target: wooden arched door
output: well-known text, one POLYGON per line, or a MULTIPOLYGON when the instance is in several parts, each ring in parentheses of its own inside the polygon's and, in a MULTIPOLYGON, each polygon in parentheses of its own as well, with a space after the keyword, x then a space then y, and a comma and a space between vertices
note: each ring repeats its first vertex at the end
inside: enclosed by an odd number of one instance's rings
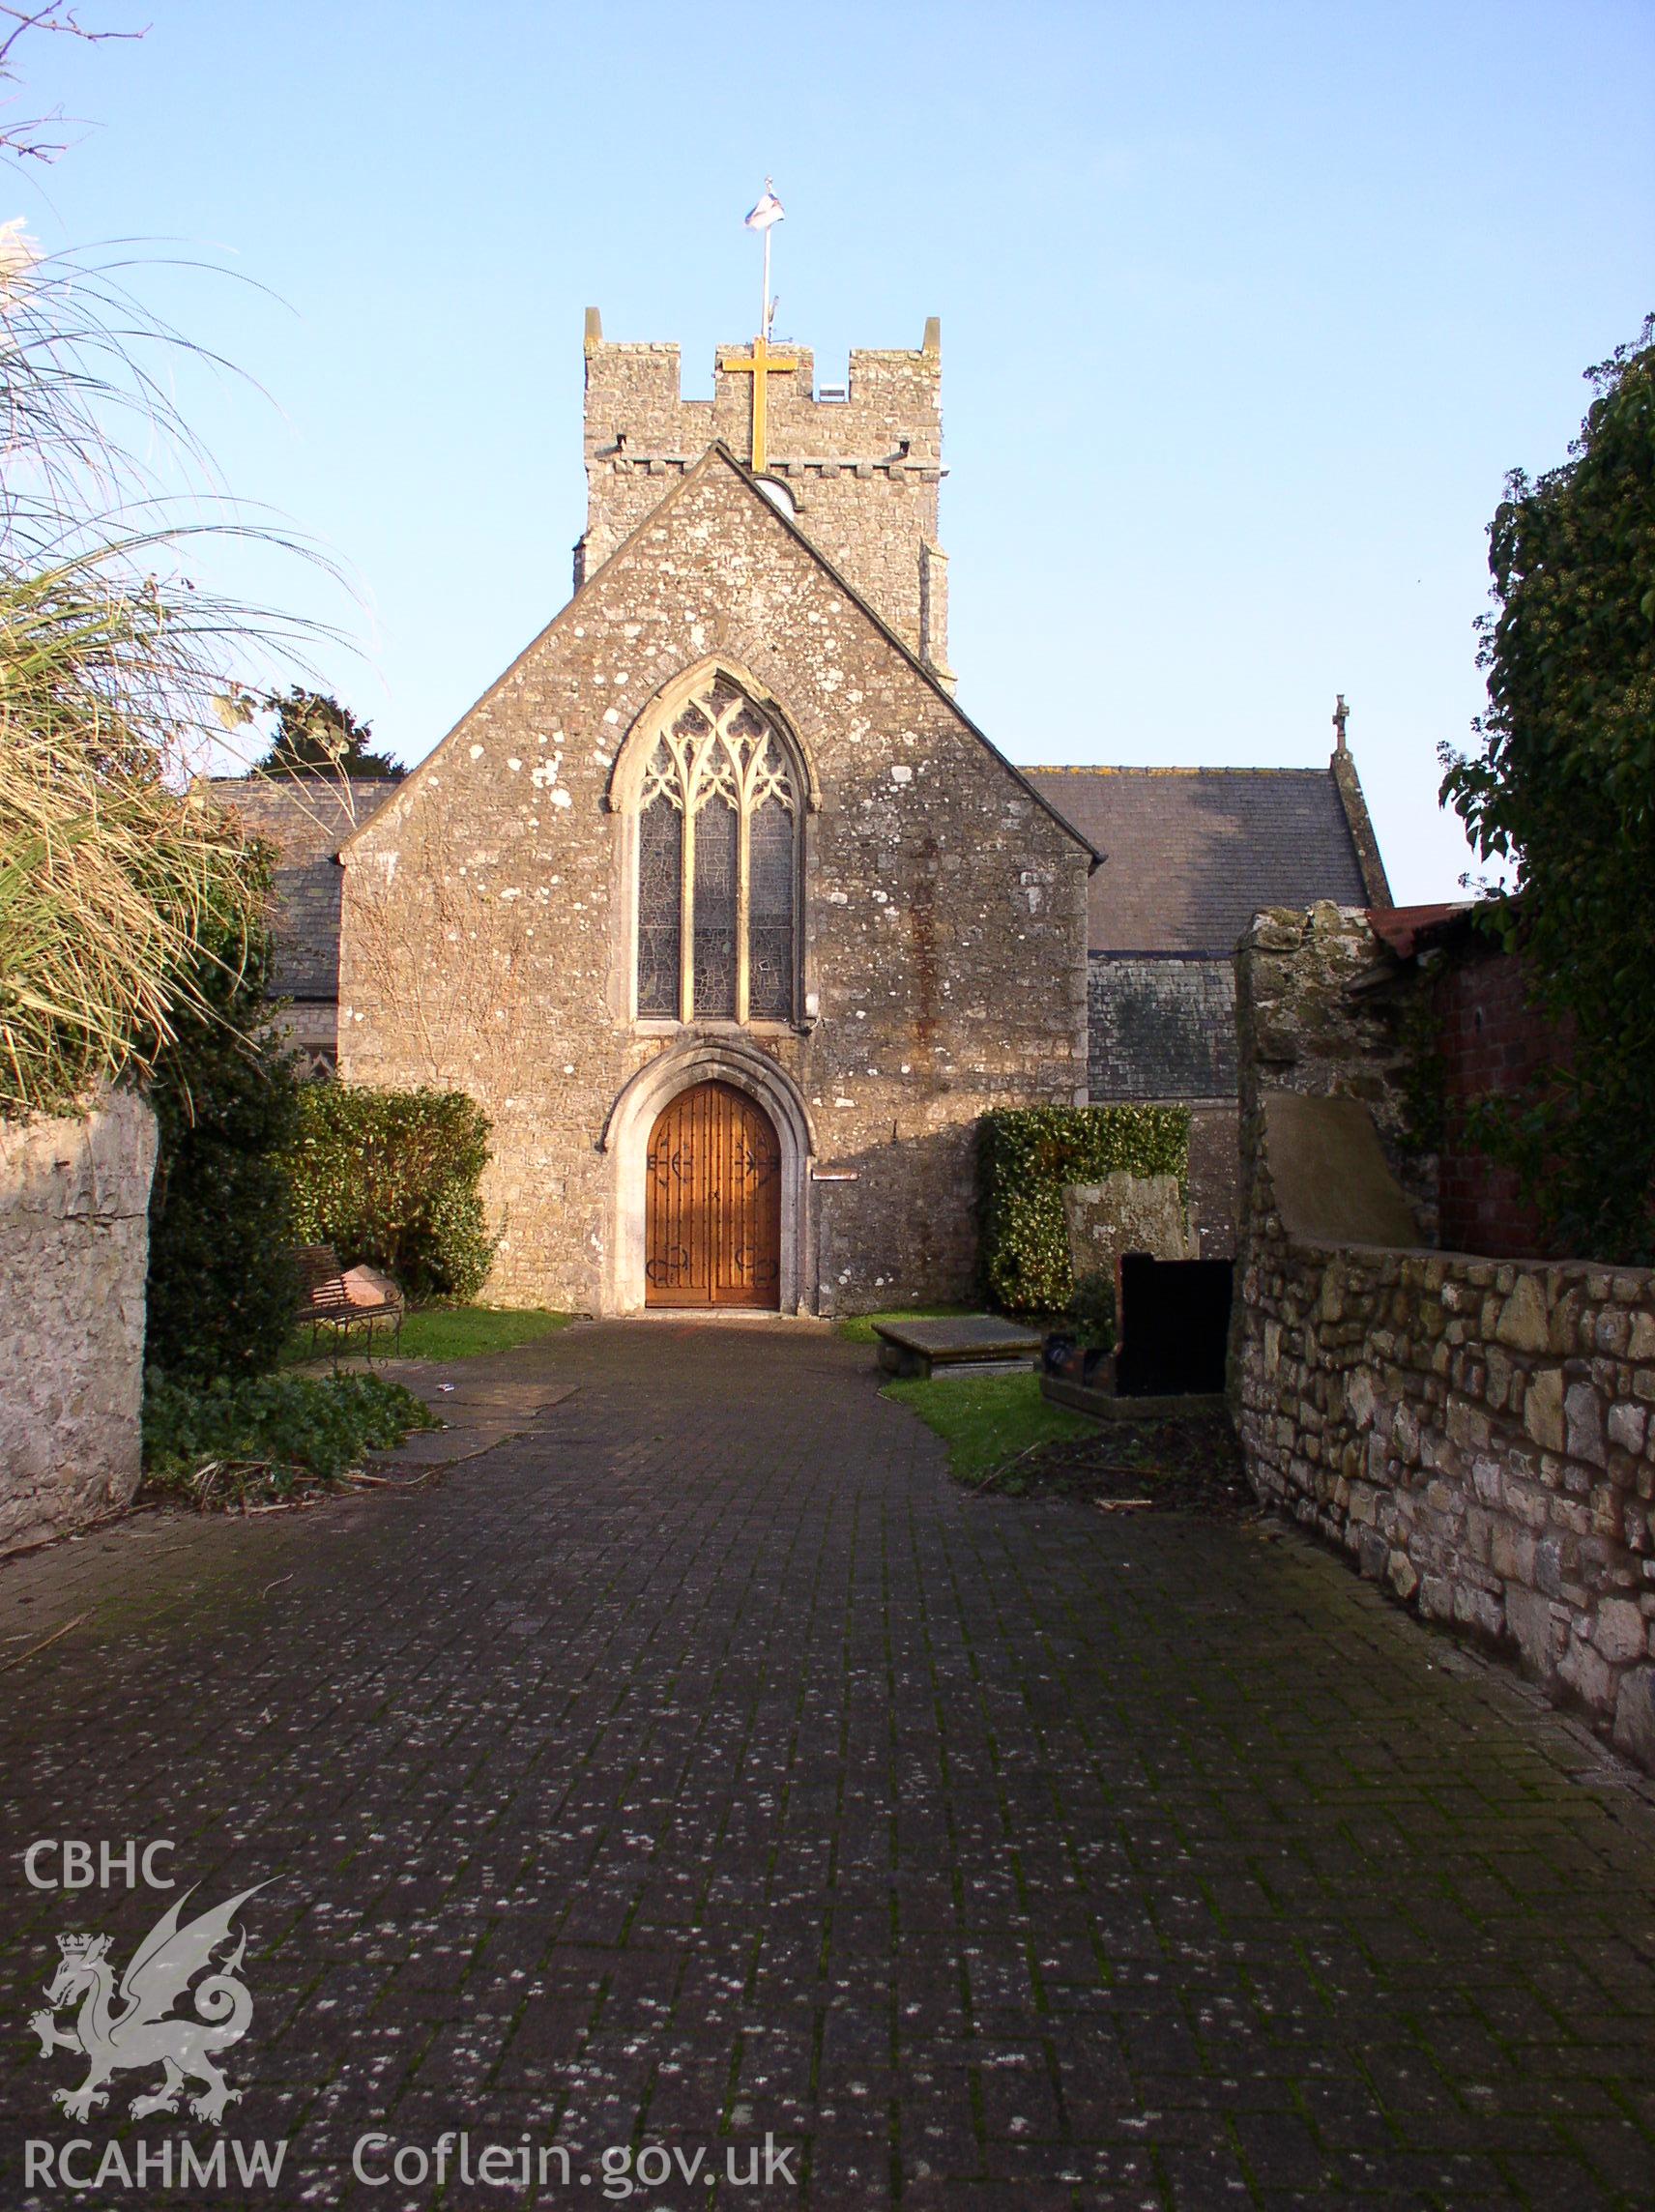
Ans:
POLYGON ((730 1085, 708 1081, 672 1099, 653 1124, 648 1151, 646 1304, 653 1306, 773 1308, 779 1303, 781 1152, 773 1123, 757 1102, 730 1085))

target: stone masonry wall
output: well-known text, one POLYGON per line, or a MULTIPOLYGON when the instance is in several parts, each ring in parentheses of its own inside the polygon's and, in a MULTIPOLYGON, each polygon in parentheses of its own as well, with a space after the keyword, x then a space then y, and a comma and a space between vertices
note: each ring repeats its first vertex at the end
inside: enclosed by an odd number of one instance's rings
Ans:
MULTIPOLYGON (((1239 1116, 1234 1103, 1189 1102, 1190 1125, 1189 1192, 1198 1233, 1199 1256, 1207 1260, 1234 1258, 1236 1248, 1239 1168, 1239 1116)), ((1156 1103, 1176 1104, 1186 1102, 1166 1098, 1156 1103)))
POLYGON ((1358 916, 1334 911, 1262 917, 1240 953, 1246 1166, 1234 1386, 1249 1476, 1257 1492, 1350 1553, 1356 1566, 1422 1613, 1513 1651, 1554 1695, 1581 1703, 1640 1764, 1655 1768, 1655 1275, 1581 1264, 1510 1263, 1433 1250, 1325 1243, 1286 1233, 1262 1106, 1270 1075, 1290 1074, 1300 1092, 1365 1097, 1379 1125, 1394 1135, 1401 1110, 1396 1072, 1343 988, 1368 956, 1358 916))
POLYGON ((1106 1274, 1118 1294, 1120 1262, 1127 1254, 1143 1254, 1164 1262, 1202 1258, 1198 1236, 1192 1233, 1191 1214, 1176 1176, 1142 1176, 1118 1170, 1096 1183, 1065 1185, 1062 1196, 1071 1269, 1077 1285, 1097 1272, 1106 1274))
POLYGON ((654 1058, 702 1035, 765 1053, 792 1083, 812 1124, 817 1167, 857 1179, 810 1182, 805 1238, 818 1258, 802 1302, 825 1311, 969 1296, 975 1264, 974 1159, 977 1121, 992 1106, 1086 1101, 1086 849, 871 623, 739 474, 715 454, 673 493, 648 532, 603 568, 346 849, 340 1071, 348 1081, 457 1085, 483 1103, 496 1131, 485 1197, 503 1240, 487 1295, 508 1302, 597 1309, 617 1226, 613 1161, 600 1147, 619 1093, 654 1058), (664 684, 711 656, 762 684, 813 763, 821 801, 804 822, 802 1010, 797 1023, 674 1029, 629 1014, 633 917, 626 885, 631 818, 610 805, 620 749, 664 684))
MULTIPOLYGON (((799 366, 768 379, 769 470, 784 482, 799 527, 911 647, 943 676, 947 674, 945 572, 937 540, 941 460, 941 353, 934 324, 922 348, 853 351, 847 399, 817 399, 811 348, 776 345, 799 366)), ((751 375, 714 365, 712 399, 683 399, 678 345, 610 343, 589 335, 586 364, 585 449, 590 499, 583 569, 591 576, 718 438, 744 461, 750 452, 751 375)), ((751 350, 744 344, 719 348, 715 360, 751 350)))
POLYGON ((131 1499, 140 1475, 140 1423, 148 1240, 147 1208, 156 1154, 156 1123, 148 1107, 131 1093, 116 1093, 88 1117, 0 1123, 0 1553, 72 1530, 131 1499))
POLYGON ((1241 1117, 1241 1195, 1245 1206, 1262 1129, 1261 1100, 1269 1090, 1358 1098, 1368 1107, 1388 1161, 1420 1224, 1423 1241, 1436 1242, 1437 1161, 1408 1148, 1407 1052, 1401 1047, 1383 990, 1363 987, 1397 966, 1360 911, 1321 901, 1305 911, 1268 910, 1257 917, 1238 948, 1236 963, 1237 1078, 1241 1117))
POLYGON ((1612 1726, 1616 1743, 1655 1770, 1655 1295, 1647 1271, 1611 1271, 1577 1263, 1517 1265, 1431 1252, 1318 1247, 1255 1230, 1244 1261, 1241 1432, 1254 1489, 1350 1552, 1360 1568, 1425 1614, 1513 1647, 1536 1675, 1612 1726))
POLYGON ((276 953, 271 982, 272 994, 334 1007, 337 997, 338 948, 342 875, 334 858, 344 838, 375 812, 396 787, 392 778, 244 776, 215 778, 201 786, 217 803, 233 809, 248 829, 275 850, 271 917, 276 953))

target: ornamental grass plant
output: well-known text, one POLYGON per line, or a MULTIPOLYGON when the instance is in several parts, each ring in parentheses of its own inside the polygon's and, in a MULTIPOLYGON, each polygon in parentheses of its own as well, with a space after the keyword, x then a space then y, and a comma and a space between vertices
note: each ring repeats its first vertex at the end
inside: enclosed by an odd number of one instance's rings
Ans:
POLYGON ((233 966, 260 926, 262 892, 244 828, 191 792, 190 771, 223 741, 221 703, 241 663, 317 631, 203 589, 188 570, 204 538, 286 539, 208 506, 202 457, 152 361, 159 350, 209 359, 147 313, 125 286, 130 258, 43 257, 14 222, 0 225, 0 1116, 68 1109, 107 1082, 147 1076, 174 1038, 181 1007, 204 1011, 198 958, 204 942, 233 966), (178 500, 162 496, 155 470, 181 462, 191 488, 178 500), (133 443, 167 457, 158 465, 133 459, 133 443))
MULTIPOLYGON (((326 1382, 270 1375, 290 1318, 290 1211, 277 1153, 292 1132, 292 1071, 269 1026, 268 858, 240 821, 200 793, 194 773, 221 756, 276 650, 306 645, 327 632, 206 589, 191 568, 244 538, 315 558, 227 502, 172 394, 177 368, 226 365, 151 315, 127 283, 133 269, 160 266, 145 253, 44 256, 16 219, 0 224, 0 1119, 88 1108, 107 1084, 141 1082, 157 1109, 161 1146, 151 1201, 146 1453, 152 1484, 204 1505, 333 1483, 363 1455, 433 1419, 411 1394, 375 1377, 326 1382)), ((15 84, 16 41, 40 28, 87 38, 65 0, 30 12, 0 6, 0 88, 15 84)), ((0 118, 0 162, 54 154, 33 126, 0 118)))
MULTIPOLYGON (((0 1115, 65 1108, 102 1081, 151 1072, 174 1035, 180 1002, 200 1002, 192 973, 197 946, 208 933, 243 946, 258 917, 247 908, 246 836, 233 820, 169 789, 157 764, 137 756, 105 758, 57 726, 28 726, 0 698, 0 1115)), ((0 687, 10 672, 14 591, 0 578, 0 687)), ((65 656, 72 676, 80 674, 71 648, 65 656)))

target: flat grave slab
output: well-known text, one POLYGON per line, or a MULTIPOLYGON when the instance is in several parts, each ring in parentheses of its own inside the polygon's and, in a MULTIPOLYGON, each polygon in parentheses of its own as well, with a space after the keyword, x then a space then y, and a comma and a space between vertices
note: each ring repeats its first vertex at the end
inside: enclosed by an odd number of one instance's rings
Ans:
POLYGON ((1012 1359, 963 1360, 933 1364, 930 1379, 935 1381, 978 1379, 1030 1372, 1035 1363, 1026 1356, 1012 1359))
POLYGON ((879 1361, 885 1371, 902 1377, 929 1377, 937 1370, 995 1364, 1003 1372, 1010 1365, 1031 1364, 1040 1352, 1041 1339, 1035 1332, 988 1314, 941 1319, 874 1323, 874 1332, 880 1341, 879 1361))

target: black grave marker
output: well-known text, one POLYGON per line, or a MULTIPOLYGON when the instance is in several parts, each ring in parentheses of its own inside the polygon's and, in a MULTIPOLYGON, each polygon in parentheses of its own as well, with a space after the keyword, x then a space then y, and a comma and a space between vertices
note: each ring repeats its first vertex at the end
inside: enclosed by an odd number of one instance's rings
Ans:
POLYGON ((1169 1396, 1217 1393, 1225 1388, 1227 1343, 1234 1273, 1229 1261, 1157 1261, 1144 1254, 1127 1254, 1121 1261, 1121 1345, 1117 1363, 1117 1389, 1121 1396, 1169 1396))

